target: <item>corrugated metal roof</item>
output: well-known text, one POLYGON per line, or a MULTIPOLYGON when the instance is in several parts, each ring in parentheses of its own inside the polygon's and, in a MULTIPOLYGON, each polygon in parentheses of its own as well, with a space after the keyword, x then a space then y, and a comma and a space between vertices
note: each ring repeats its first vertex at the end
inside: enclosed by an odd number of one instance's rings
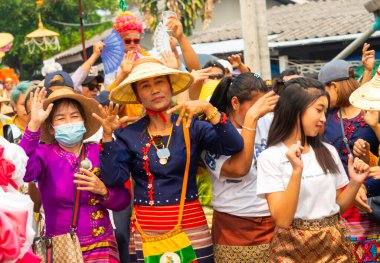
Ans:
MULTIPOLYGON (((366 11, 363 4, 369 0, 327 0, 323 1, 310 2, 303 4, 292 4, 273 7, 267 11, 267 15, 268 35, 277 35, 269 42, 279 42, 300 40, 352 34, 360 33, 368 29, 374 21, 374 16, 366 11)), ((233 22, 219 27, 211 29, 205 32, 198 32, 189 38, 192 44, 215 42, 242 38, 241 20, 237 20, 233 22)))

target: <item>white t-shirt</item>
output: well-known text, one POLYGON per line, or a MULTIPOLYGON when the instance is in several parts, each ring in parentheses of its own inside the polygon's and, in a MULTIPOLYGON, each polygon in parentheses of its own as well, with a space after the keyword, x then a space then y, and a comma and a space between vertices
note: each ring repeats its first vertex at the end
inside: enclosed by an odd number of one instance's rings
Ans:
MULTIPOLYGON (((318 163, 313 149, 311 147, 309 152, 302 155, 303 165, 303 169, 298 203, 294 218, 309 219, 319 219, 333 215, 339 212, 340 208, 336 202, 336 190, 341 188, 348 184, 348 178, 335 148, 331 144, 323 143, 327 147, 338 166, 339 170, 339 174, 324 174, 322 169, 318 163)), ((259 197, 264 198, 266 193, 281 192, 285 191, 289 182, 292 172, 292 167, 285 154, 288 150, 287 145, 280 143, 265 150, 260 156, 258 160, 258 176, 257 191, 259 197)))
POLYGON ((269 209, 266 200, 257 197, 256 192, 257 177, 256 160, 258 156, 266 147, 267 136, 271 122, 273 118, 273 114, 268 114, 259 119, 256 132, 254 156, 253 159, 252 166, 248 174, 239 178, 230 178, 221 175, 221 170, 224 163, 231 156, 221 156, 205 151, 202 154, 202 158, 205 163, 207 168, 211 175, 213 199, 212 202, 214 209, 218 211, 238 216, 251 217, 261 217, 270 215, 269 209))

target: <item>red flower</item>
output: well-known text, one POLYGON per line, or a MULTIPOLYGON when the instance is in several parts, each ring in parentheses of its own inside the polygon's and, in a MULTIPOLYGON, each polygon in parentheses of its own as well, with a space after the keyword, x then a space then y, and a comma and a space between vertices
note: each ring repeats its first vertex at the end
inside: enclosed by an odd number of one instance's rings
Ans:
POLYGON ((102 145, 102 142, 99 142, 99 145, 98 143, 100 151, 103 152, 104 152, 104 149, 102 145))
POLYGON ((2 147, 0 147, 0 186, 6 186, 9 184, 11 184, 15 189, 19 188, 17 186, 11 178, 15 170, 16 169, 14 164, 9 161, 5 159, 3 154, 4 152, 4 148, 2 147))
POLYGON ((222 116, 220 120, 220 123, 225 125, 226 123, 227 125, 227 117, 225 113, 223 112, 221 112, 222 116))

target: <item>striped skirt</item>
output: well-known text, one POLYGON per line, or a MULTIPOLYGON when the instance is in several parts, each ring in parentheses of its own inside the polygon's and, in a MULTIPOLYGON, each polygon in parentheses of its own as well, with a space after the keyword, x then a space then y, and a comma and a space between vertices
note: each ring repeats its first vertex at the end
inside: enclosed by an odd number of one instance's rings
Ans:
POLYGON ((96 242, 88 242, 81 240, 81 248, 83 256, 84 262, 89 263, 109 263, 107 262, 115 263, 119 262, 119 256, 117 244, 115 237, 112 235, 107 237, 100 241, 96 242))
POLYGON ((356 208, 353 206, 342 215, 346 219, 350 237, 354 245, 353 254, 355 258, 356 262, 364 263, 365 262, 380 262, 380 225, 370 220, 366 215, 360 214, 356 208))
MULTIPOLYGON (((189 239, 197 257, 197 263, 210 263, 214 262, 213 253, 213 247, 211 239, 211 236, 203 210, 198 200, 195 201, 187 202, 185 204, 182 222, 182 227, 189 239)), ((179 204, 163 206, 139 206, 135 205, 136 216, 141 227, 146 234, 151 235, 161 235, 173 229, 177 223, 178 219, 179 204)), ((144 259, 142 249, 142 240, 141 236, 134 226, 133 222, 131 222, 130 254, 131 262, 143 263, 144 259)))

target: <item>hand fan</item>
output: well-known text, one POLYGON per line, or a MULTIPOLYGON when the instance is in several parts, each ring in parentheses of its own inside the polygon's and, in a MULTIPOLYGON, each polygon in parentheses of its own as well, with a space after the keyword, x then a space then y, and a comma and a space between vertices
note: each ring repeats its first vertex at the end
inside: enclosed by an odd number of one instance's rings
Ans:
POLYGON ((164 51, 171 51, 170 42, 170 37, 167 31, 166 32, 166 27, 160 22, 157 26, 153 36, 154 48, 155 46, 156 51, 160 54, 164 51))
POLYGON ((123 40, 116 30, 112 30, 112 32, 104 39, 103 43, 105 43, 105 45, 102 51, 101 56, 104 67, 105 74, 111 73, 118 69, 119 65, 120 66, 124 56, 124 45, 123 40))

